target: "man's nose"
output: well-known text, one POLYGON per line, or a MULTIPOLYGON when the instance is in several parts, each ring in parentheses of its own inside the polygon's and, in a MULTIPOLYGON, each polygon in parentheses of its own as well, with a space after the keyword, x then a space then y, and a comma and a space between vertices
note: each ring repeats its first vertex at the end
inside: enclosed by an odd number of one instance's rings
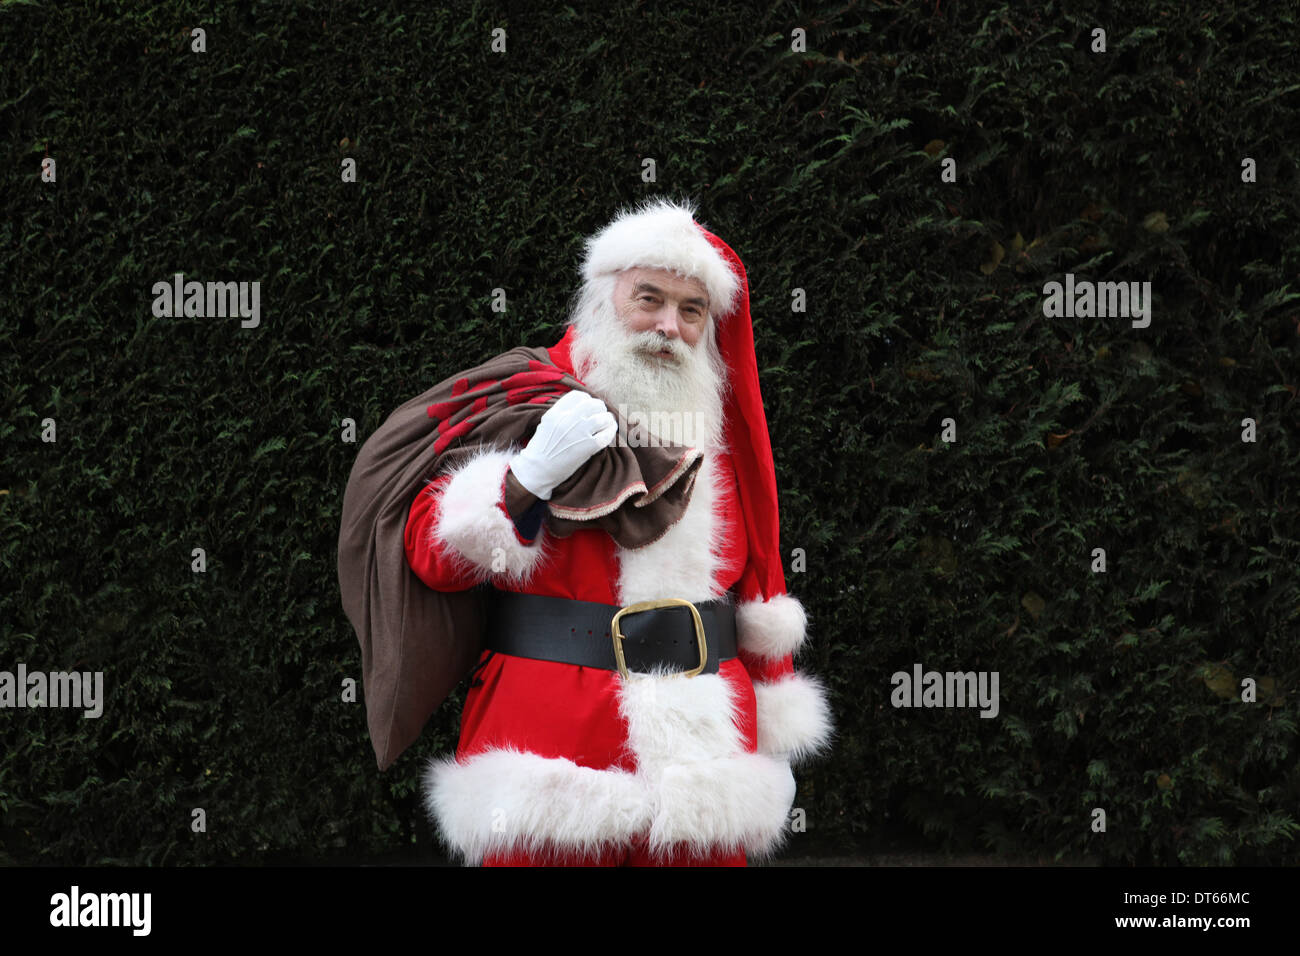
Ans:
POLYGON ((670 338, 679 338, 678 326, 675 306, 665 302, 655 317, 655 330, 670 338))

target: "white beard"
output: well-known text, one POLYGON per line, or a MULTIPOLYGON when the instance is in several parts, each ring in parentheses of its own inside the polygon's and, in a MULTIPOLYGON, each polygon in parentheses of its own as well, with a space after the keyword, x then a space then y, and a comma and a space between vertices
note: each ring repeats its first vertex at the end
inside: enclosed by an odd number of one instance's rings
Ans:
POLYGON ((712 315, 695 347, 686 346, 680 339, 667 339, 655 332, 629 333, 616 313, 612 300, 613 282, 597 282, 584 287, 570 320, 576 327, 572 353, 576 376, 607 399, 632 424, 639 423, 659 441, 687 445, 705 452, 686 512, 660 539, 635 551, 618 548, 620 569, 617 590, 621 605, 671 596, 702 602, 721 595, 714 578, 726 536, 731 533, 719 510, 717 455, 723 449, 723 411, 727 385, 726 370, 718 352, 712 315), (679 362, 657 358, 653 353, 664 348, 671 350, 679 362), (673 435, 679 429, 691 434, 673 435))
POLYGON ((680 339, 668 339, 655 331, 630 332, 625 329, 607 295, 595 306, 588 297, 571 319, 576 328, 572 352, 577 377, 594 390, 602 393, 630 425, 641 425, 657 440, 706 450, 721 448, 726 374, 716 347, 715 320, 711 316, 695 347, 685 345, 680 339), (671 349, 676 361, 654 356, 659 349, 671 349))

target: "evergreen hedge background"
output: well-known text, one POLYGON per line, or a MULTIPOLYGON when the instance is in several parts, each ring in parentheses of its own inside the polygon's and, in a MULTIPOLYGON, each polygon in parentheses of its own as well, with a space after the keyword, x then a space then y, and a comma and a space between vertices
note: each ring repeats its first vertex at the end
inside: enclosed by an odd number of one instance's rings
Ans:
POLYGON ((360 678, 360 650, 337 597, 335 548, 343 489, 360 443, 401 403, 451 372, 511 347, 559 339, 585 236, 643 195, 689 196, 745 262, 783 509, 783 548, 805 550, 807 571, 786 576, 814 620, 805 666, 832 686, 840 735, 832 756, 799 775, 809 832, 790 836, 790 855, 911 845, 1018 857, 1127 864, 1296 863, 1300 793, 1296 694, 1300 681, 1300 288, 1295 132, 1300 95, 1295 7, 1269 3, 712 3, 699 7, 479 3, 451 11, 417 3, 0 3, 1 190, 0 415, 0 669, 104 670, 107 700, 101 719, 61 710, 0 711, 0 862, 174 864, 375 858, 434 859, 440 851, 418 802, 422 762, 455 744, 458 698, 386 775, 376 771, 361 704, 340 702, 343 678, 360 678), (890 707, 890 675, 917 662, 936 670, 998 670, 1001 714, 890 707), (1042 285, 1070 271, 1079 279, 1152 282, 1155 300, 1149 329, 1119 319, 1044 319, 1042 285), (226 319, 153 318, 151 286, 182 271, 187 279, 261 281, 261 327, 226 319), (1259 702, 1240 701, 1241 678, 1259 680, 1259 702), (191 573, 191 548, 207 549, 207 573, 191 573), (340 182, 342 158, 357 160, 358 183, 340 182), (207 53, 191 53, 191 27, 205 29, 207 53), (490 52, 493 28, 507 29, 507 53, 490 52), (57 183, 41 182, 43 156, 57 160, 57 183), (193 807, 206 809, 207 833, 190 832, 193 807), (506 314, 490 311, 493 287, 508 293, 506 314), (1094 547, 1107 549, 1107 573, 1091 572, 1094 547), (1241 442, 1242 418, 1257 420, 1257 442, 1241 442), (957 160, 957 182, 940 182, 943 159, 957 160), (1106 833, 1091 831, 1093 807, 1107 810, 1106 833), (657 183, 641 181, 643 158, 656 159, 657 183), (1243 158, 1257 161, 1257 182, 1242 183, 1243 158), (343 419, 357 421, 357 444, 341 440, 343 419), (56 420, 57 443, 40 440, 44 418, 56 420), (806 290, 807 312, 791 312, 793 289, 806 290), (1094 27, 1106 29, 1107 52, 1092 52, 1094 27))

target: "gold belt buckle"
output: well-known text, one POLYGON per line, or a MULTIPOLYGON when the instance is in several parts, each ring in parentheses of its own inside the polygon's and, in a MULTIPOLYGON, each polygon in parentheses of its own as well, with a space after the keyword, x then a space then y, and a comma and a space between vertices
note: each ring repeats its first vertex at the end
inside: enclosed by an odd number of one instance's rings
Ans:
POLYGON ((673 675, 687 677, 698 675, 705 668, 707 660, 707 645, 701 616, 693 603, 684 599, 670 598, 636 603, 622 608, 612 618, 611 629, 614 650, 619 673, 626 679, 630 677, 626 664, 622 645, 623 635, 619 626, 620 619, 626 614, 673 606, 685 606, 689 608, 693 617, 700 657, 698 666, 688 671, 684 671, 673 675))

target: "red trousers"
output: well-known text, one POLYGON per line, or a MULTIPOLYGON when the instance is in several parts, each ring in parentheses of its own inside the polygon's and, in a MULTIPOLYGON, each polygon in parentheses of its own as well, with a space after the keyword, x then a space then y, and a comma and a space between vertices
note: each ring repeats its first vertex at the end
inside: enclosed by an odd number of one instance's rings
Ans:
POLYGON ((533 854, 523 851, 485 855, 481 866, 573 866, 584 867, 627 866, 638 867, 659 866, 680 867, 747 866, 743 850, 698 854, 681 851, 668 855, 651 854, 643 837, 633 844, 595 853, 533 854))

